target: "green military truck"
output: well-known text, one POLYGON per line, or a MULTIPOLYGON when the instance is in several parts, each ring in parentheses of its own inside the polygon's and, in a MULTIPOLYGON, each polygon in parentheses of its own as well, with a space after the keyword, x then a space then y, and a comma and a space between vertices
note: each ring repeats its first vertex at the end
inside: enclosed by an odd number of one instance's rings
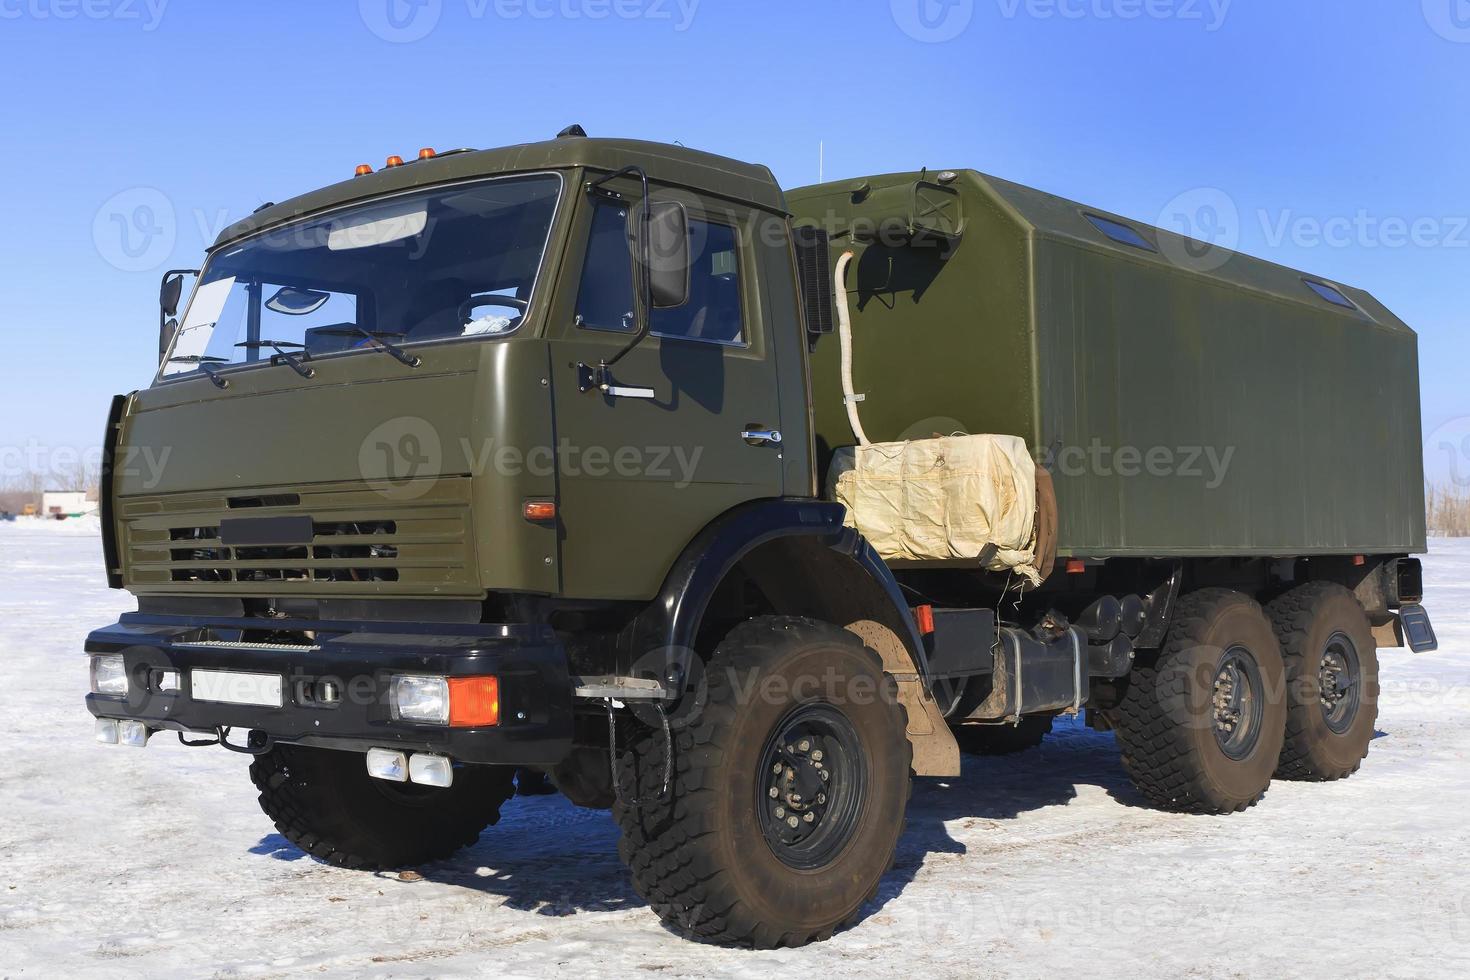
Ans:
POLYGON ((319 859, 347 868, 399 868, 448 857, 496 822, 517 768, 542 769, 576 805, 613 809, 634 886, 661 918, 691 937, 766 947, 821 940, 858 916, 893 860, 913 776, 959 776, 961 752, 1002 753, 1034 746, 1064 713, 1115 733, 1128 774, 1152 804, 1197 814, 1239 811, 1259 801, 1273 778, 1336 780, 1357 770, 1374 732, 1379 646, 1433 648, 1415 553, 1425 551, 1415 334, 1368 294, 965 170, 871 176, 783 193, 767 169, 675 146, 589 138, 573 126, 550 142, 419 155, 261 210, 223 231, 198 272, 171 271, 161 289, 160 369, 152 384, 112 403, 102 497, 106 574, 138 607, 86 640, 98 741, 141 746, 158 733, 247 753, 262 808, 283 835, 319 859), (964 484, 984 505, 924 489, 960 448, 976 451, 964 484), (885 519, 832 499, 855 473, 885 519), (931 461, 890 479, 874 470, 913 451, 931 461), (874 546, 894 534, 943 539, 937 549, 874 546), (979 546, 952 544, 979 527, 979 546))

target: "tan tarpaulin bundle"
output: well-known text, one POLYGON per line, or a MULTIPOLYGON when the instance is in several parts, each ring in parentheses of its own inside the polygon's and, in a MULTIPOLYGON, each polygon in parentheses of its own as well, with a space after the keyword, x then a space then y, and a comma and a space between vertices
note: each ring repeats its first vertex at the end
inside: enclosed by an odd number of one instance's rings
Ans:
POLYGON ((1034 462, 1022 438, 999 435, 962 435, 895 443, 879 443, 837 450, 829 475, 829 493, 848 508, 844 523, 857 529, 885 559, 926 560, 978 559, 988 570, 1018 572, 1034 587, 1042 580, 1037 566, 1036 475, 1034 462))

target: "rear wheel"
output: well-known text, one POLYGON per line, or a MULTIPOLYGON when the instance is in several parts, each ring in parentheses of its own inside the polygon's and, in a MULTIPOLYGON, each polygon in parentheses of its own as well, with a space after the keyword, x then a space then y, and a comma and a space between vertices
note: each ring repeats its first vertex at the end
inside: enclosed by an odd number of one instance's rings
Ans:
POLYGON ((1192 813, 1230 813, 1255 805, 1266 792, 1281 752, 1286 720, 1284 665, 1275 632, 1259 605, 1244 594, 1211 587, 1180 598, 1164 644, 1155 659, 1137 664, 1121 704, 1110 712, 1126 769, 1137 788, 1156 806, 1192 813))
POLYGON ((707 668, 707 697, 700 715, 676 734, 669 797, 658 800, 664 773, 664 745, 659 733, 635 741, 621 757, 620 795, 646 800, 641 805, 617 804, 613 811, 622 831, 620 850, 637 890, 663 920, 693 938, 761 947, 796 946, 824 938, 854 918, 873 895, 891 862, 902 829, 909 788, 910 758, 905 712, 878 656, 850 632, 811 619, 766 616, 737 626, 720 645, 707 668))
POLYGON ((1267 607, 1285 658, 1288 700, 1287 732, 1276 776, 1288 779, 1323 781, 1345 778, 1357 770, 1368 752, 1377 719, 1378 673, 1376 646, 1366 614, 1352 592, 1336 583, 1313 582, 1291 590, 1267 607))
POLYGON ((498 821, 500 806, 515 793, 514 767, 466 766, 455 768, 452 787, 436 788, 384 781, 369 776, 359 753, 280 744, 253 760, 249 772, 259 792, 259 804, 281 834, 304 851, 331 864, 350 869, 377 870, 407 867, 446 857, 476 841, 484 828, 498 821))
POLYGON ((1040 746, 1053 727, 1053 718, 1049 716, 1024 716, 1017 725, 956 725, 952 730, 961 751, 969 754, 983 756, 999 756, 1015 754, 1040 746))

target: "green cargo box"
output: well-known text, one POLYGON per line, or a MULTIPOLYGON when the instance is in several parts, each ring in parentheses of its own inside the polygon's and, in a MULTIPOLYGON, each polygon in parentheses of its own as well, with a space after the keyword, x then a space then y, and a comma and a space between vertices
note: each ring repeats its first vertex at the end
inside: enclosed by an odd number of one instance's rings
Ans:
MULTIPOLYGON (((1421 553, 1425 538, 1416 334, 1371 295, 1245 255, 1211 250, 1187 238, 972 171, 879 175, 798 189, 787 196, 798 223, 822 225, 833 235, 832 262, 849 248, 856 252, 845 277, 853 323, 854 387, 868 438, 884 442, 962 431, 1020 435, 1054 474, 1060 519, 1059 553, 1072 556, 1286 556, 1338 553, 1421 553)), ((834 449, 855 442, 843 405, 838 337, 821 336, 813 355, 813 397, 820 462, 834 449)))

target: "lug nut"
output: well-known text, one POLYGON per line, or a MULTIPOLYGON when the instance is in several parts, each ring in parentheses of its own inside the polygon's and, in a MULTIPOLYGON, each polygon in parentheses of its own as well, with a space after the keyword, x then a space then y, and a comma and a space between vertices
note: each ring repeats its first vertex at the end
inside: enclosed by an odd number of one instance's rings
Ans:
POLYGON ((794 829, 798 827, 799 823, 798 819, 794 816, 787 818, 787 823, 790 828, 794 829))
POLYGON ((810 748, 810 742, 807 740, 802 740, 797 747, 801 752, 807 752, 810 748))
POLYGON ((814 814, 807 812, 802 819, 806 822, 811 824, 814 820, 814 814))
POLYGON ((782 764, 778 762, 774 765, 773 770, 773 774, 780 774, 783 768, 782 764))
POLYGON ((783 818, 785 815, 785 811, 784 807, 779 806, 775 808, 774 813, 777 818, 783 818))
POLYGON ((779 797, 779 792, 777 788, 773 786, 769 790, 769 796, 774 799, 779 797))
POLYGON ((814 762, 820 762, 824 756, 822 750, 817 750, 811 753, 811 757, 814 762))
POLYGON ((830 777, 829 771, 824 769, 820 771, 820 778, 824 781, 828 781, 830 777))

